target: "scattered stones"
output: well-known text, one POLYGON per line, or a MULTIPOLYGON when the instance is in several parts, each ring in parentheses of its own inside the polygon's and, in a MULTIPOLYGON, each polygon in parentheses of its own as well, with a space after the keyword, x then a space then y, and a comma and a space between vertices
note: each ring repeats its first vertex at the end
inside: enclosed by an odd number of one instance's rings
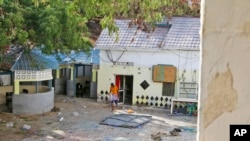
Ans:
MULTIPOLYGON (((151 139, 153 139, 155 141, 162 141, 162 137, 164 137, 168 136, 168 135, 167 133, 165 133, 159 132, 155 134, 151 134, 151 139)), ((180 135, 179 132, 181 132, 181 129, 177 128, 174 128, 173 130, 169 132, 170 134, 169 135, 171 136, 179 136, 180 135)))
POLYGON ((12 122, 8 122, 7 124, 6 122, 6 127, 12 128, 13 126, 14 128, 14 123, 12 122))
POLYGON ((179 128, 174 128, 173 130, 177 132, 181 132, 181 129, 179 128))
POLYGON ((163 136, 167 136, 167 133, 166 133, 159 132, 155 134, 151 134, 151 139, 155 141, 161 141, 163 136))
POLYGON ((22 128, 24 130, 30 130, 31 128, 31 126, 30 125, 24 124, 22 128))
POLYGON ((76 117, 80 114, 77 112, 73 112, 73 116, 76 117))
POLYGON ((84 105, 80 106, 85 109, 86 108, 88 107, 84 105))
POLYGON ((59 123, 60 122, 64 120, 64 117, 60 117, 59 119, 59 123))
POLYGON ((64 131, 60 130, 53 130, 53 131, 50 136, 57 139, 64 139, 65 133, 64 131))
POLYGON ((170 131, 170 135, 173 136, 178 136, 179 134, 180 133, 175 130, 171 130, 173 131, 170 131))
POLYGON ((69 101, 69 98, 67 98, 62 101, 65 103, 69 101))

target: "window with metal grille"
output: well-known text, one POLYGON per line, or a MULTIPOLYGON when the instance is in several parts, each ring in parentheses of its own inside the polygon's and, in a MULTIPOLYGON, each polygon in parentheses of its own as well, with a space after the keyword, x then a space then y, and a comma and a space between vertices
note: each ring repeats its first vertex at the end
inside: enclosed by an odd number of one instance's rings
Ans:
POLYGON ((175 90, 175 83, 164 82, 163 84, 162 95, 163 96, 174 96, 175 90))

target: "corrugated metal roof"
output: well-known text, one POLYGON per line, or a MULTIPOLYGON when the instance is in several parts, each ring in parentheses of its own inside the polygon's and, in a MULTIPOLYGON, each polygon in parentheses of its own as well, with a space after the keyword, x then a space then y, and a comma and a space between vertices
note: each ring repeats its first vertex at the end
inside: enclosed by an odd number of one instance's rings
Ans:
POLYGON ((21 47, 13 47, 15 46, 11 47, 8 53, 9 57, 4 57, 7 58, 1 62, 0 66, 0 70, 32 70, 51 69, 55 69, 59 68, 59 64, 77 63, 86 64, 99 64, 99 54, 100 50, 96 49, 94 49, 90 50, 89 54, 84 52, 78 51, 80 52, 75 52, 73 51, 68 55, 61 53, 50 55, 41 54, 43 53, 37 48, 32 49, 30 53, 23 53, 21 47))
POLYGON ((119 30, 118 35, 119 33, 119 39, 116 43, 115 39, 116 35, 114 34, 110 36, 108 30, 104 29, 100 35, 95 45, 96 48, 101 49, 109 49, 114 48, 118 49, 127 48, 136 48, 140 49, 151 48, 158 48, 160 47, 164 49, 199 49, 200 37, 199 32, 200 26, 200 22, 199 18, 183 17, 174 17, 169 20, 171 26, 170 30, 168 27, 157 26, 154 32, 148 33, 141 30, 137 30, 137 26, 129 27, 129 22, 132 20, 115 20, 117 26, 118 26, 119 30))
POLYGON ((135 25, 131 27, 128 26, 131 20, 115 20, 117 27, 118 25, 119 31, 119 38, 117 42, 116 41, 116 35, 114 34, 110 36, 109 35, 109 31, 106 29, 103 30, 98 39, 95 45, 96 48, 144 48, 157 48, 159 47, 161 42, 164 38, 167 32, 168 32, 168 28, 160 27, 156 28, 154 32, 148 33, 143 31, 139 29, 135 25))
MULTIPOLYGON (((91 49, 89 53, 81 52, 83 51, 71 51, 71 53, 67 55, 62 53, 55 54, 51 55, 44 55, 45 57, 53 60, 59 63, 60 64, 69 64, 73 63, 86 64, 99 64, 99 54, 100 50, 96 49, 91 49)), ((34 49, 34 51, 40 54, 42 54, 40 49, 34 49)))
POLYGON ((45 57, 40 54, 33 51, 32 51, 29 53, 22 52, 22 53, 15 63, 12 67, 11 69, 12 71, 19 70, 35 70, 52 69, 57 69, 59 67, 58 63, 50 59, 45 57))
POLYGON ((172 25, 168 33, 164 39, 163 49, 193 49, 198 50, 200 45, 200 37, 199 33, 200 27, 200 19, 198 18, 177 17, 176 17, 174 18, 172 18, 169 23, 172 25))
POLYGON ((72 52, 69 56, 70 59, 71 57, 71 63, 75 63, 88 64, 99 64, 99 52, 101 51, 92 49, 89 53, 90 54, 83 52, 72 52))

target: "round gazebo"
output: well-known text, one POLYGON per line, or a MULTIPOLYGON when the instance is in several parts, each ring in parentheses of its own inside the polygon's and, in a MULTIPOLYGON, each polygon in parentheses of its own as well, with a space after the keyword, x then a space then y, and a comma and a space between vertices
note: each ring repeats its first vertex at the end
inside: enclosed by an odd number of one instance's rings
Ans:
POLYGON ((14 81, 12 101, 12 112, 15 114, 37 114, 50 111, 54 106, 54 89, 52 86, 52 80, 53 78, 52 73, 52 69, 58 69, 58 63, 45 57, 44 56, 33 51, 27 53, 21 52, 21 54, 12 67, 11 70, 14 74, 14 81))

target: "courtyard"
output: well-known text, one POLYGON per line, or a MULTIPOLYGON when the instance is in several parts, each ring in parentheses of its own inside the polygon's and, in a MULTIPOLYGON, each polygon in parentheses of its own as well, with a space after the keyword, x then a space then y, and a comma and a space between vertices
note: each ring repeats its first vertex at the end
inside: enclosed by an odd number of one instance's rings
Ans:
POLYGON ((111 111, 111 106, 107 103, 102 103, 98 102, 94 99, 69 97, 62 95, 55 95, 55 108, 50 112, 34 115, 15 115, 4 110, 0 114, 0 140, 7 141, 158 141, 162 140, 173 141, 192 141, 196 140, 196 127, 197 117, 193 116, 188 116, 179 114, 171 115, 169 110, 150 107, 142 107, 122 105, 118 106, 115 111, 111 111), (130 128, 114 126, 110 125, 100 124, 106 118, 119 114, 128 115, 140 115, 148 117, 152 117, 149 121, 138 126, 130 128), (179 130, 177 134, 171 134, 174 129, 178 129, 179 130))

